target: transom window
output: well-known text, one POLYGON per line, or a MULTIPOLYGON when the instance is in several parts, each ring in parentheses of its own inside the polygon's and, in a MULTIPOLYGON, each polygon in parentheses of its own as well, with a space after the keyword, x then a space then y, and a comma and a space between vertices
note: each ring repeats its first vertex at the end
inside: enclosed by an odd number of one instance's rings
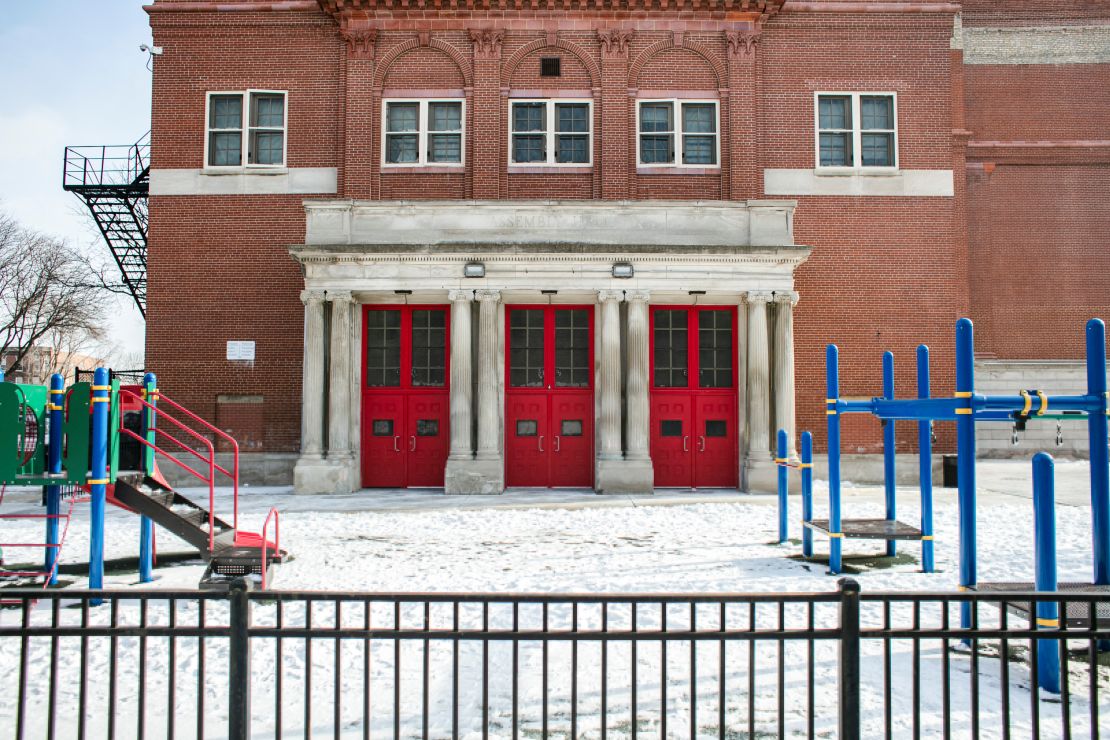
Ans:
POLYGON ((892 93, 817 93, 815 109, 817 136, 816 146, 818 167, 897 168, 896 96, 892 93))
POLYGON ((243 92, 209 93, 207 104, 207 125, 205 162, 207 167, 239 167, 244 165, 264 167, 284 167, 286 155, 286 93, 274 91, 247 91, 243 92))
POLYGON ((510 102, 510 143, 509 160, 511 165, 589 165, 592 161, 592 100, 515 100, 510 102))
POLYGON ((462 165, 464 161, 464 100, 426 100, 404 99, 400 100, 385 100, 383 107, 383 166, 444 166, 462 165))
POLYGON ((719 165, 718 101, 697 101, 675 100, 641 100, 637 107, 638 131, 638 160, 640 165, 686 166, 695 167, 715 167, 719 165))

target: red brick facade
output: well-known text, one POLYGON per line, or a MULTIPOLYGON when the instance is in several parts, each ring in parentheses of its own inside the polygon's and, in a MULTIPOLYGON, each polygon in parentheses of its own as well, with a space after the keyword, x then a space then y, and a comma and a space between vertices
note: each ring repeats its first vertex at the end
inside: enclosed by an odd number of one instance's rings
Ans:
MULTIPOLYGON (((224 409, 257 452, 293 452, 298 450, 303 317, 301 273, 286 248, 305 241, 304 200, 320 197, 365 200, 466 199, 744 200, 778 196, 796 199, 795 238, 814 252, 796 274, 797 429, 811 429, 823 446, 824 344, 840 344, 843 396, 878 395, 881 351, 896 352, 899 396, 913 394, 912 349, 922 341, 934 348, 934 393, 952 391, 954 320, 969 313, 978 325, 980 350, 1005 358, 1080 357, 1082 322, 1109 305, 1110 229, 1110 64, 966 64, 954 33, 962 28, 1110 24, 1110 11, 1081 2, 816 2, 724 0, 706 3, 422 3, 383 0, 159 0, 149 7, 155 42, 165 50, 154 68, 152 168, 198 170, 203 167, 207 92, 264 89, 288 91, 288 168, 336 168, 337 192, 263 195, 151 195, 147 359, 167 392, 204 415, 217 418, 217 396, 264 396, 265 406, 224 409), (899 169, 954 172, 954 195, 767 195, 764 171, 815 168, 814 93, 830 91, 896 92, 899 169), (593 99, 593 164, 568 170, 508 167, 509 99, 555 95, 593 99), (382 99, 391 97, 449 97, 466 99, 465 168, 382 168, 382 99), (720 167, 699 169, 637 166, 636 98, 691 97, 719 100, 720 167), (250 367, 224 360, 226 340, 255 339, 257 359, 250 367), (540 57, 560 57, 560 77, 539 76, 540 57)), ((877 423, 854 417, 845 421, 845 451, 875 451, 880 440, 877 423)))

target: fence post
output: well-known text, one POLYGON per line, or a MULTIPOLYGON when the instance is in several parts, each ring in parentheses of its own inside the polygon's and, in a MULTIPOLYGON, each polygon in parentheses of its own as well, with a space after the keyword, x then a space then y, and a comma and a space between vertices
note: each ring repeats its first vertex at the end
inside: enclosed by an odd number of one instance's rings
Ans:
POLYGON ((860 585, 852 578, 843 578, 838 580, 838 587, 840 594, 840 648, 839 671, 839 740, 859 740, 860 736, 860 585))
POLYGON ((229 595, 230 599, 229 680, 229 740, 247 740, 250 735, 250 649, 248 629, 250 624, 250 611, 249 592, 252 586, 247 578, 239 578, 231 584, 229 595))

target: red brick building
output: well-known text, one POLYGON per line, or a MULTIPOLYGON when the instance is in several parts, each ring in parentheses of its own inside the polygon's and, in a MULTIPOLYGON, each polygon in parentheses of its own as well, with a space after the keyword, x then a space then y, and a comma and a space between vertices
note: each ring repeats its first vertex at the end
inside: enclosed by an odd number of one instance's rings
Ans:
MULTIPOLYGON (((976 321, 984 382, 1064 391, 1082 348, 1083 320, 1106 312, 1110 263, 1110 6, 1078 0, 1003 2, 721 0, 650 3, 355 0, 158 0, 147 8, 160 54, 154 65, 147 358, 167 392, 211 416, 243 441, 254 476, 311 491, 346 491, 365 486, 445 486, 450 493, 500 492, 507 486, 584 486, 607 492, 651 490, 652 486, 760 488, 770 479, 772 429, 813 430, 823 440, 823 347, 831 341, 842 347, 842 395, 878 395, 881 352, 895 350, 899 396, 914 393, 912 350, 921 341, 933 347, 935 394, 951 392, 954 320, 968 314, 976 321)), ((845 452, 876 452, 879 425, 854 417, 845 426, 845 452)))

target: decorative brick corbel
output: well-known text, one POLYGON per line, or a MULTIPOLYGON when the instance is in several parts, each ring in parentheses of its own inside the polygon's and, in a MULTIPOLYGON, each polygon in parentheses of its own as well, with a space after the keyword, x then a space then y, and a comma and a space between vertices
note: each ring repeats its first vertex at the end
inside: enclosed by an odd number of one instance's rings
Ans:
POLYGON ((728 53, 730 57, 736 58, 753 56, 762 33, 761 29, 756 28, 741 30, 729 30, 725 32, 728 53))
POLYGON ((601 47, 603 57, 612 58, 623 58, 627 57, 629 47, 634 31, 628 30, 611 29, 613 30, 598 30, 597 34, 601 47))
POLYGON ((504 31, 489 29, 469 29, 469 35, 474 45, 475 59, 500 60, 504 31))
POLYGON ((352 28, 348 23, 342 23, 340 30, 341 36, 346 43, 349 57, 360 59, 373 59, 375 54, 375 47, 377 36, 377 29, 364 27, 352 28))

